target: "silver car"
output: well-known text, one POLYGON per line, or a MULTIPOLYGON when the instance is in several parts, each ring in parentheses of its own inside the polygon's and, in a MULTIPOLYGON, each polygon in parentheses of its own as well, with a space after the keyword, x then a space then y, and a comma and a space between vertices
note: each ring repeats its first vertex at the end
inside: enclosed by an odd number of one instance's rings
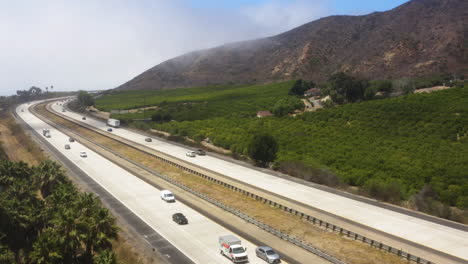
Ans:
POLYGON ((275 252, 272 248, 265 246, 259 246, 261 247, 257 247, 255 251, 257 257, 258 257, 264 260, 268 263, 281 263, 280 257, 278 253, 275 252))

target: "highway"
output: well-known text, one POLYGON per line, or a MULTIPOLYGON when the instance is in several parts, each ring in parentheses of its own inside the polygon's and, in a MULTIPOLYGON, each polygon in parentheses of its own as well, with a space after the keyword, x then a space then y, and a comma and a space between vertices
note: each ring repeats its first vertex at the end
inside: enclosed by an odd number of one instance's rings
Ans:
MULTIPOLYGON (((117 128, 111 133, 154 149, 166 154, 237 180, 277 194, 287 198, 333 214, 382 232, 432 249, 463 260, 452 263, 465 263, 468 258, 468 232, 463 230, 436 223, 353 199, 321 190, 279 177, 211 156, 198 156, 194 158, 186 157, 185 153, 189 149, 154 138, 152 142, 144 142, 145 136, 135 132, 121 128, 117 128)), ((56 112, 92 126, 106 132, 108 128, 103 122, 90 118, 82 121, 82 115, 68 111, 63 113, 60 106, 53 103, 52 107, 56 112)), ((404 244, 397 247, 403 250, 408 250, 404 244)))
MULTIPOLYGON (((220 255, 217 240, 220 235, 234 234, 230 231, 180 202, 166 203, 160 199, 159 190, 91 150, 78 142, 69 143, 67 135, 49 126, 30 112, 27 103, 16 107, 16 114, 37 132, 42 135, 42 129, 49 128, 51 137, 46 139, 56 150, 61 152, 67 159, 77 166, 148 225, 195 263, 205 264, 231 263, 228 259, 220 255), (189 225, 178 225, 172 221, 172 214, 180 212, 187 216, 189 225), (81 150, 87 152, 87 157, 80 157, 81 150), (65 149, 64 144, 70 144, 71 149, 65 149)), ((250 263, 256 264, 265 262, 255 256, 254 250, 257 246, 236 234, 243 241, 243 245, 247 247, 250 263)))

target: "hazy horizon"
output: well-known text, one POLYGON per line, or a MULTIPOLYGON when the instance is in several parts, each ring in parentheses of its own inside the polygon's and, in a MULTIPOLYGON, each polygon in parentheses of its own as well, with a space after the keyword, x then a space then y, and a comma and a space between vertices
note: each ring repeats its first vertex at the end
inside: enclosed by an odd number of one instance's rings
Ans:
POLYGON ((0 44, 0 95, 12 95, 18 90, 27 89, 33 85, 42 88, 52 85, 56 91, 87 90, 98 90, 114 88, 150 68, 164 61, 191 51, 209 48, 231 42, 264 37, 275 35, 319 18, 337 14, 346 14, 355 15, 387 10, 406 2, 406 0, 384 1, 361 0, 359 4, 346 2, 346 0, 284 0, 222 1, 206 0, 140 1, 108 0, 96 1, 90 0, 76 1, 54 0, 40 1, 26 0, 8 1, 0 0, 0 34, 2 38, 0 44))

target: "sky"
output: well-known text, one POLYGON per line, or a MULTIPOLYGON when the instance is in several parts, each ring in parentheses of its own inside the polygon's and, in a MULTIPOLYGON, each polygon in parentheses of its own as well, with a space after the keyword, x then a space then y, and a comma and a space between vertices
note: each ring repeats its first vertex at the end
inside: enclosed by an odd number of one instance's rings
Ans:
POLYGON ((34 85, 43 89, 52 85, 56 91, 88 90, 97 90, 114 88, 161 62, 190 51, 209 48, 231 42, 271 36, 288 30, 319 18, 331 15, 359 15, 392 9, 408 0, 361 0, 357 1, 345 0, 79 0, 0 0, 0 95, 12 95, 18 90, 27 89, 34 85))

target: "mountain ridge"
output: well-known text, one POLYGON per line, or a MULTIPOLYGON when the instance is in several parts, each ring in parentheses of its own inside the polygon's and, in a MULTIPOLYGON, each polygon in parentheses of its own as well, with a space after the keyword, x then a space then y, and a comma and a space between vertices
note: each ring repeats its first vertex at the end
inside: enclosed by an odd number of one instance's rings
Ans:
POLYGON ((166 61, 144 72, 116 89, 143 89, 166 89, 224 84, 266 83, 300 78, 317 81, 325 81, 331 74, 341 71, 371 79, 411 77, 439 74, 451 74, 464 75, 468 73, 468 0, 413 0, 389 11, 377 12, 362 16, 330 16, 313 21, 283 33, 270 37, 225 44, 214 48, 190 52, 166 61))

